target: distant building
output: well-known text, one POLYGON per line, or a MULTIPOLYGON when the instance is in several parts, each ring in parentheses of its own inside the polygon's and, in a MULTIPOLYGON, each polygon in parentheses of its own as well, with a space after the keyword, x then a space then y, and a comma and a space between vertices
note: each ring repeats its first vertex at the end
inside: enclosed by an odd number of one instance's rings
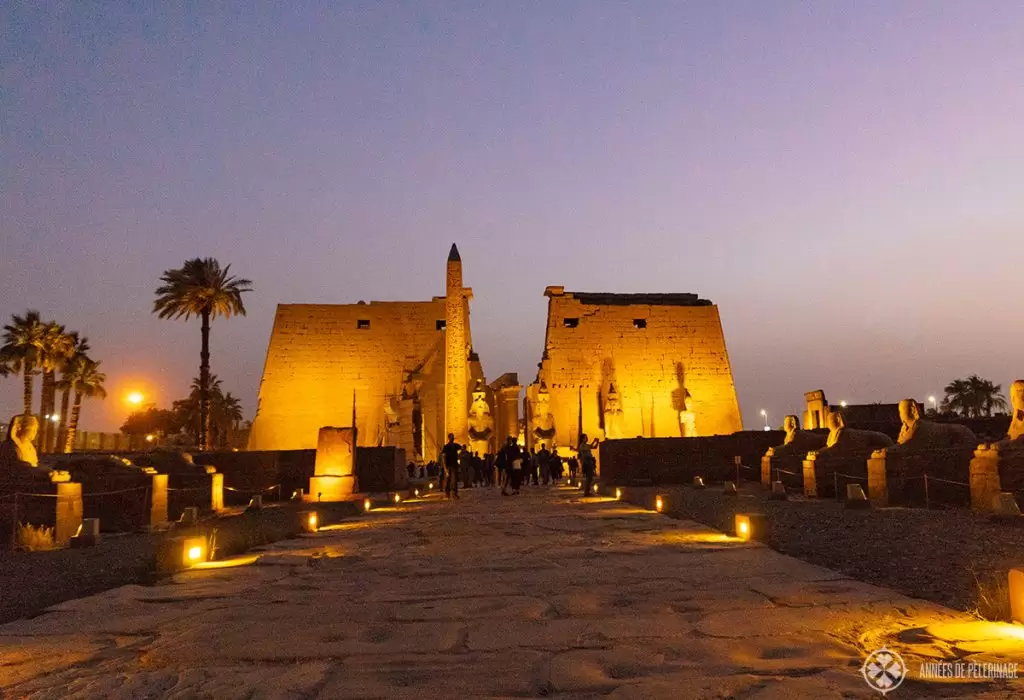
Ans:
POLYGON ((544 293, 549 299, 545 347, 536 381, 528 387, 524 410, 526 418, 525 442, 530 446, 553 445, 565 452, 577 446, 580 430, 592 438, 680 437, 728 434, 742 430, 742 420, 717 306, 693 294, 624 294, 567 292, 562 286, 551 286, 544 293))

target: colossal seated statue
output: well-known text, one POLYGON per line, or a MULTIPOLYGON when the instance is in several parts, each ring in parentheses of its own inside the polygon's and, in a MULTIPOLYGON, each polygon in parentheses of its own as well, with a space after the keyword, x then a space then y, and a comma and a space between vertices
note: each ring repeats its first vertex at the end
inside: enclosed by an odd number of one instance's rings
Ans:
POLYGON ((471 446, 471 450, 482 455, 491 451, 491 442, 494 431, 494 422, 490 406, 487 401, 485 391, 479 382, 472 395, 473 399, 468 416, 468 429, 471 446))
POLYGON ((908 398, 899 402, 899 412, 902 424, 901 431, 895 446, 874 450, 868 467, 875 482, 884 474, 883 486, 868 489, 875 492, 873 499, 901 505, 922 505, 925 501, 923 478, 924 474, 944 480, 930 484, 933 500, 953 504, 966 504, 970 497, 966 487, 948 483, 952 481, 969 484, 969 466, 978 438, 965 426, 923 420, 918 402, 908 398), (883 499, 879 489, 887 488, 887 498, 883 499))
POLYGON ((894 443, 887 435, 879 432, 847 428, 841 411, 828 414, 827 423, 830 431, 823 449, 809 452, 803 462, 804 484, 805 494, 811 497, 824 497, 835 496, 837 485, 840 493, 845 493, 845 484, 858 483, 864 486, 867 482, 867 460, 876 449, 890 446, 894 443))
POLYGON ((614 384, 610 384, 603 412, 605 436, 606 439, 618 439, 623 437, 623 412, 619 395, 615 388, 614 384))
POLYGON ((551 441, 555 436, 556 431, 554 419, 550 406, 550 394, 542 382, 535 400, 533 403, 532 422, 533 426, 533 435, 536 440, 543 441, 551 441))
POLYGON ((782 445, 769 448, 762 458, 762 484, 767 488, 771 487, 771 482, 777 479, 783 482, 788 487, 802 487, 802 463, 808 452, 824 448, 827 436, 800 429, 799 419, 794 415, 787 415, 784 420, 785 439, 782 445))
POLYGON ((680 431, 682 437, 698 437, 695 422, 696 422, 696 414, 692 409, 692 398, 688 391, 686 391, 683 398, 683 408, 679 413, 680 431))

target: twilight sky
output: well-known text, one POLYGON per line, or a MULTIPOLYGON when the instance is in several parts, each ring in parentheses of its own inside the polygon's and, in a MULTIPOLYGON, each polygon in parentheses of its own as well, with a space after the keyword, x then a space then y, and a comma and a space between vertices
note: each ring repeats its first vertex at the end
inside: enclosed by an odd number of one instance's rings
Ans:
MULTIPOLYGON (((190 257, 213 256, 255 282, 246 317, 213 323, 213 370, 252 414, 276 303, 424 299, 444 293, 444 261, 453 239, 462 251, 466 285, 474 288, 471 329, 489 379, 511 370, 532 381, 543 345, 547 284, 578 291, 696 292, 719 305, 747 428, 802 408, 802 392, 823 387, 833 403, 923 399, 956 377, 975 372, 1005 386, 1024 372, 1021 267, 1024 220, 1024 5, 1018 1, 824 2, 607 2, 596 0, 243 3, 169 2, 11 2, 0 5, 0 315, 35 309, 87 335, 108 374, 111 399, 84 409, 84 428, 116 430, 128 411, 121 397, 139 388, 162 406, 183 395, 198 366, 199 324, 158 320, 149 313, 159 275, 190 257)), ((5 417, 20 410, 20 381, 0 379, 0 409, 5 417)))

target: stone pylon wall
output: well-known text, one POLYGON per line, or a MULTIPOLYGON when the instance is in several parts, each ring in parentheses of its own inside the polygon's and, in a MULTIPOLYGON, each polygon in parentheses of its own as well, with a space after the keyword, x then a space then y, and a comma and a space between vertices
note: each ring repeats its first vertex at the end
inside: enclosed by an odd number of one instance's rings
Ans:
MULTIPOLYGON (((405 376, 433 353, 444 354, 444 333, 437 322, 447 320, 444 297, 425 302, 372 302, 368 304, 328 305, 278 305, 260 389, 257 413, 247 448, 251 450, 294 450, 315 448, 321 426, 351 426, 354 392, 359 445, 376 445, 385 430, 384 402, 388 396, 400 396, 405 376)), ((428 422, 435 416, 423 416, 428 422)))
MULTIPOLYGON (((604 438, 602 407, 610 382, 614 382, 623 409, 622 426, 623 437, 681 437, 680 420, 684 391, 689 393, 690 409, 696 414, 695 427, 698 436, 731 434, 742 429, 742 420, 717 306, 708 303, 672 304, 667 297, 662 303, 630 304, 624 299, 635 295, 580 295, 586 297, 618 298, 613 304, 586 303, 557 287, 547 290, 550 299, 544 357, 538 377, 546 387, 560 447, 576 445, 579 421, 589 437, 604 438), (636 327, 640 319, 647 327, 636 327)), ((535 383, 527 394, 532 401, 539 389, 535 383)), ((688 295, 664 295, 683 298, 688 295)))

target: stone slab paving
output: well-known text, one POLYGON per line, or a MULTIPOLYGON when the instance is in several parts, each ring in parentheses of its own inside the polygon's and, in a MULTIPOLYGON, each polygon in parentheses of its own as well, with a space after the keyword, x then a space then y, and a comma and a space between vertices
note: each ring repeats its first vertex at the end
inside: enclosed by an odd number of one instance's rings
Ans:
MULTIPOLYGON (((23 698, 318 698, 556 697, 573 698, 848 698, 873 696, 859 672, 865 653, 886 644, 903 652, 910 666, 929 658, 1024 659, 1024 642, 969 634, 936 637, 934 624, 963 622, 969 618, 725 536, 689 521, 679 521, 607 499, 583 499, 572 490, 536 488, 506 499, 493 490, 468 490, 458 502, 431 500, 372 511, 359 519, 267 548, 256 566, 185 573, 154 587, 128 586, 56 606, 42 616, 0 626, 0 696, 23 698)), ((1017 697, 1024 688, 1014 683, 964 685, 930 684, 909 680, 892 697, 1017 697)))

